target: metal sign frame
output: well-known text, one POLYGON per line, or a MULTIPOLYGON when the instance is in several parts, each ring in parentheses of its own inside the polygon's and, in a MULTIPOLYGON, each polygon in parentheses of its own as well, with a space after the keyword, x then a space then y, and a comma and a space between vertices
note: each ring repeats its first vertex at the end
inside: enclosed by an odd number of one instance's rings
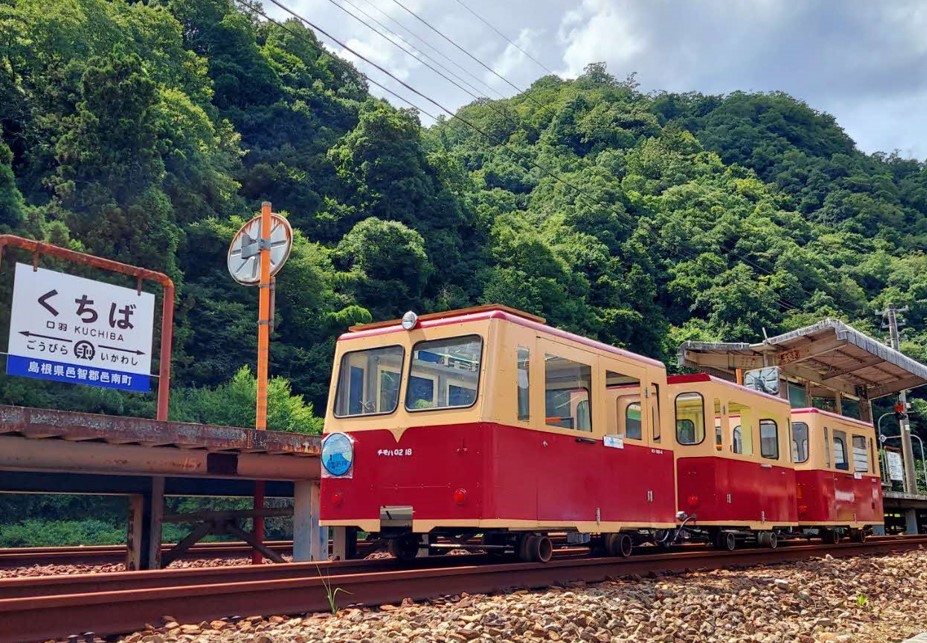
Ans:
POLYGON ((175 301, 175 287, 173 282, 166 274, 95 256, 39 241, 27 239, 13 235, 3 234, 0 238, 0 261, 2 261, 3 250, 8 246, 25 250, 33 253, 33 265, 37 266, 41 255, 47 255, 75 263, 131 276, 137 278, 137 289, 141 289, 142 281, 154 282, 162 286, 162 310, 160 336, 159 374, 157 402, 157 420, 168 420, 173 330, 173 317, 175 301))

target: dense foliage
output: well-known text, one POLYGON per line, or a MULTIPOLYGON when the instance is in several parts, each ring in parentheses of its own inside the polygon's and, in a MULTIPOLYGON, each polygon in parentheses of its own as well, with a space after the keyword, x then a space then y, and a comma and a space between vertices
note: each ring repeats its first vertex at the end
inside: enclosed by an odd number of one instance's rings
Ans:
MULTIPOLYGON (((281 410, 271 421, 287 430, 319 430, 311 409, 325 404, 334 337, 351 323, 488 302, 504 303, 543 315, 554 324, 672 362, 679 341, 694 338, 752 341, 832 315, 878 335, 877 312, 890 302, 909 306, 906 352, 927 359, 927 170, 922 163, 888 154, 862 154, 832 118, 784 94, 642 94, 631 77, 619 82, 597 63, 574 81, 545 76, 511 100, 474 102, 426 131, 415 114, 371 97, 358 70, 326 51, 312 33, 295 20, 279 26, 258 20, 226 0, 58 0, 0 0, 0 228, 168 272, 178 284, 174 418, 248 423, 248 372, 255 350, 255 291, 236 285, 225 272, 225 251, 233 232, 265 198, 288 215, 297 232, 294 253, 279 277, 272 363, 281 410)), ((152 398, 3 379, 0 388, 3 401, 125 413, 151 413, 152 398)))

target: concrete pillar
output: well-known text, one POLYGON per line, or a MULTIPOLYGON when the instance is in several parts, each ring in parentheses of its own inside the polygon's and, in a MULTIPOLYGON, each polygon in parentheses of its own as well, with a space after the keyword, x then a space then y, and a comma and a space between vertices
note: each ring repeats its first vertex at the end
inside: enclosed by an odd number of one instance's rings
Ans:
POLYGON ((154 476, 150 478, 151 484, 150 491, 143 494, 143 505, 141 523, 141 537, 138 546, 140 554, 139 569, 160 569, 160 564, 164 501, 164 494, 165 478, 161 476, 154 476))
POLYGON ((331 560, 347 560, 352 558, 356 555, 357 535, 357 529, 344 527, 332 527, 332 551, 331 560))
POLYGON ((904 511, 906 527, 906 534, 918 534, 919 532, 918 528, 917 511, 914 509, 909 509, 904 511))
POLYGON ((323 529, 319 527, 320 493, 319 483, 315 481, 294 481, 294 489, 293 558, 294 562, 316 561, 324 559, 323 549, 327 551, 327 528, 323 529))

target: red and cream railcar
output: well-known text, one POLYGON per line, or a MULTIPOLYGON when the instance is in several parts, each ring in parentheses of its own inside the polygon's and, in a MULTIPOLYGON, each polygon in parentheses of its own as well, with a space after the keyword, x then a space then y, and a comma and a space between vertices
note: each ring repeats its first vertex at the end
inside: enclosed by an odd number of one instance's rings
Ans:
POLYGON ((786 400, 755 391, 705 374, 669 376, 668 390, 675 415, 675 450, 679 511, 687 515, 686 527, 712 539, 720 547, 734 549, 738 540, 750 538, 775 548, 779 534, 798 526, 796 498, 796 472, 790 456, 789 404, 786 400))
POLYGON ((674 528, 676 508, 672 436, 661 434, 661 413, 667 408, 665 367, 660 362, 546 326, 541 319, 497 305, 398 320, 354 328, 338 339, 322 452, 321 515, 323 525, 351 527, 383 536, 396 556, 410 559, 433 535, 464 536, 483 534, 485 543, 500 548, 515 548, 524 559, 545 560, 550 557, 549 531, 566 531, 601 540, 611 553, 629 555, 633 540, 652 530, 674 528))
POLYGON ((882 524, 884 519, 882 503, 881 474, 874 429, 871 424, 814 408, 792 410, 793 459, 795 463, 797 482, 797 510, 800 527, 817 529, 826 542, 837 542, 842 531, 858 540, 863 540, 871 526, 882 524))

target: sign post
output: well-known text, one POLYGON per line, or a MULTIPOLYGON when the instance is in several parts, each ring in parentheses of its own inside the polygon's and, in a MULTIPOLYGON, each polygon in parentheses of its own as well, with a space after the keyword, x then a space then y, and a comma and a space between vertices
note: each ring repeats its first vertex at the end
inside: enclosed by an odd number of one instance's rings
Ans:
MULTIPOLYGON (((286 219, 271 212, 271 203, 264 201, 262 205, 261 214, 244 225, 232 241, 228 255, 228 267, 233 279, 245 285, 259 285, 258 346, 256 381, 256 430, 267 430, 267 397, 270 327, 271 323, 271 293, 274 275, 279 271, 288 257, 292 244, 292 231, 286 219)), ((264 518, 259 514, 264 508, 265 482, 255 480, 254 501, 253 533, 258 543, 263 542, 264 518)), ((252 553, 252 564, 262 563, 262 554, 255 549, 252 553)))

